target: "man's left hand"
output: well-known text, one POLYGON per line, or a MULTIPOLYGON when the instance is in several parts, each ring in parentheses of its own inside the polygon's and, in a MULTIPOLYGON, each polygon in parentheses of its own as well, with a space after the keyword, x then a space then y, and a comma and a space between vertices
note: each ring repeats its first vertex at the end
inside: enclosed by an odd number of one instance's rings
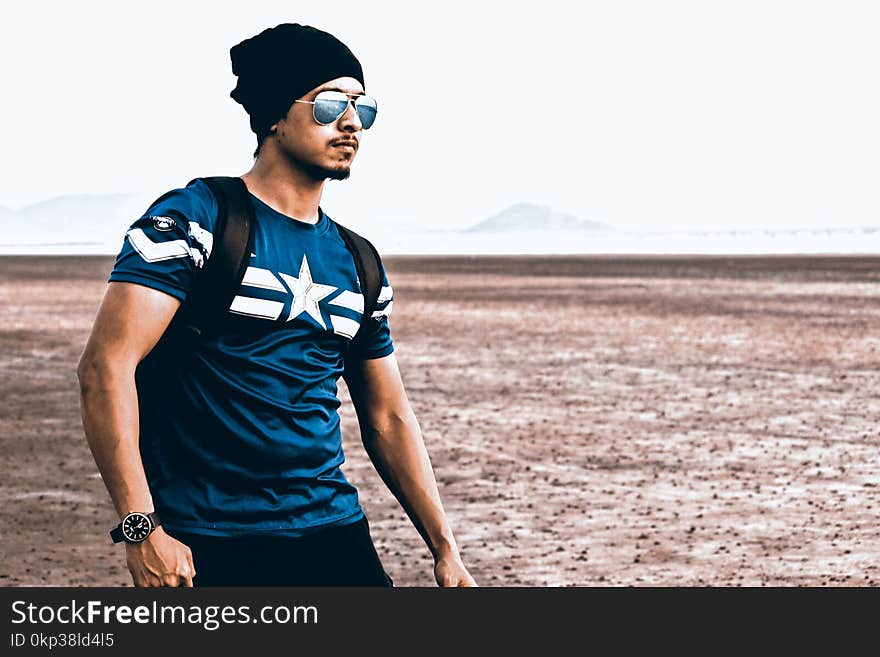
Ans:
POLYGON ((435 578, 440 587, 476 587, 478 586, 473 578, 469 573, 458 556, 439 557, 435 562, 434 569, 435 578))

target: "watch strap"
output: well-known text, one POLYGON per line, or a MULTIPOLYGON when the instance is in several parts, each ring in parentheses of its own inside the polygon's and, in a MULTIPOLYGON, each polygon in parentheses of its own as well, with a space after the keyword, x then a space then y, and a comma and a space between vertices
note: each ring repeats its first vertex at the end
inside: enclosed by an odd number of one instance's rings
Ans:
POLYGON ((157 528, 161 525, 161 521, 157 512, 154 511, 146 514, 151 521, 152 527, 151 533, 157 528))
MULTIPOLYGON (((122 526, 124 519, 117 526, 110 531, 110 536, 114 544, 115 543, 122 542, 126 540, 122 530, 122 526)), ((153 512, 145 513, 139 512, 148 517, 151 523, 151 528, 150 535, 158 527, 161 525, 161 520, 157 512, 153 512)))

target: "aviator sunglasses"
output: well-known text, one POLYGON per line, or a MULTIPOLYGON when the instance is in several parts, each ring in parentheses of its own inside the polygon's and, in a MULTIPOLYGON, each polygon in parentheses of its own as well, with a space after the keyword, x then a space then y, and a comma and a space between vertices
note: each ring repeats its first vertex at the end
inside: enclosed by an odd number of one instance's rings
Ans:
POLYGON ((314 117, 319 124, 328 125, 338 120, 347 110, 349 102, 353 102, 363 128, 368 129, 373 125, 377 112, 377 103, 375 98, 365 95, 346 94, 340 91, 326 90, 318 93, 313 101, 295 100, 294 102, 312 104, 314 117))

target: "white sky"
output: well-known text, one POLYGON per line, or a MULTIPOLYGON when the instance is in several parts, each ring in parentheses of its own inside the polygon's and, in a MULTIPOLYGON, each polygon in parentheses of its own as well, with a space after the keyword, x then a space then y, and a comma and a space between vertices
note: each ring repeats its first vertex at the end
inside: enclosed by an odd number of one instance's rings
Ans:
POLYGON ((451 2, 435 3, 332 0, 328 2, 166 2, 34 2, 3 3, 0 16, 2 120, 0 124, 0 205, 16 207, 67 193, 141 192, 156 196, 199 175, 237 175, 249 169, 255 141, 243 109, 228 96, 235 83, 227 53, 233 44, 281 22, 302 22, 330 31, 347 43, 364 65, 367 90, 379 99, 379 118, 366 134, 350 180, 327 185, 322 205, 335 218, 396 220, 427 227, 470 225, 518 201, 535 202, 623 227, 766 227, 880 225, 880 19, 880 4, 869 2, 749 2, 451 2))

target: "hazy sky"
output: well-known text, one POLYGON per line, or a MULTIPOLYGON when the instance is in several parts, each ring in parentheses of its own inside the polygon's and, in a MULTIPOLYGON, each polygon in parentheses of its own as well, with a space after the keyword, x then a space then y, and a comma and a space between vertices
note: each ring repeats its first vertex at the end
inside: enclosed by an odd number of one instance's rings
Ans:
POLYGON ((352 49, 364 66, 367 91, 379 98, 379 119, 365 137, 349 181, 328 183, 322 205, 337 219, 390 219, 424 226, 469 225, 521 200, 538 203, 623 227, 762 227, 880 225, 880 4, 869 2, 749 2, 453 2, 431 3, 334 0, 330 2, 36 2, 4 3, 0 13, 3 119, 0 123, 0 205, 15 207, 67 193, 141 192, 156 196, 199 175, 238 175, 250 168, 255 141, 243 109, 228 96, 235 83, 227 51, 237 42, 281 22, 303 22, 334 33, 352 49))

